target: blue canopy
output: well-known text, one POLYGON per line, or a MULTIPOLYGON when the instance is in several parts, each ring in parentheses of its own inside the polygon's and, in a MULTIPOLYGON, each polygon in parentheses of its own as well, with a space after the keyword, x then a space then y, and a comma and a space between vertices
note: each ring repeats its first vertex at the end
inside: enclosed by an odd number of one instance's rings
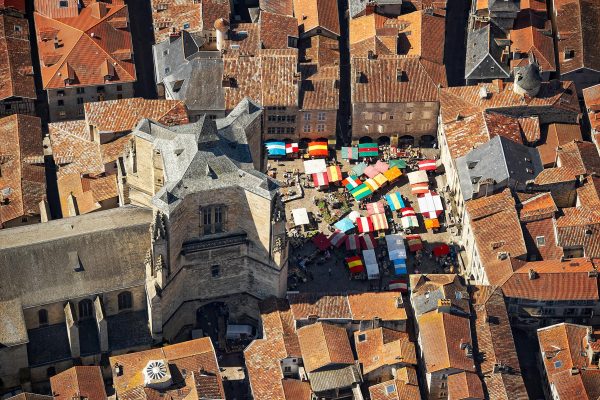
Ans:
POLYGON ((407 267, 405 261, 406 260, 394 260, 394 271, 395 275, 406 275, 407 273, 407 267))
POLYGON ((347 217, 346 217, 334 224, 335 228, 336 228, 343 232, 347 232, 355 227, 352 221, 347 217))
POLYGON ((365 169, 368 166, 363 162, 357 164, 352 167, 352 174, 358 176, 359 176, 363 174, 365 169))
POLYGON ((272 141, 270 142, 266 142, 265 145, 267 149, 269 158, 270 157, 279 157, 286 156, 285 142, 280 142, 272 141))
POLYGON ((396 211, 400 209, 405 207, 405 205, 400 193, 398 192, 393 192, 395 193, 390 193, 385 195, 385 198, 391 210, 392 211, 396 211))

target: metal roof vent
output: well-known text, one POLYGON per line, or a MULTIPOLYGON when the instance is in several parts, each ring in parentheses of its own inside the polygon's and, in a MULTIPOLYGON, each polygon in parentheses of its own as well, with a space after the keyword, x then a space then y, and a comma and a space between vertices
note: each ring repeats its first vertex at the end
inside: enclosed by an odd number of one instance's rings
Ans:
POLYGON ((143 370, 144 382, 144 386, 154 389, 159 390, 168 388, 172 383, 172 378, 167 364, 165 360, 150 360, 146 366, 143 370))

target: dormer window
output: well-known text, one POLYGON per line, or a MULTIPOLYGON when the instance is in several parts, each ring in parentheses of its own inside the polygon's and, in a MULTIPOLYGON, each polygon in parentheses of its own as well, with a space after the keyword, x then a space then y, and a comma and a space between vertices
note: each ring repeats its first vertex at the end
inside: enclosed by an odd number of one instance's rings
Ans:
POLYGON ((60 0, 59 3, 59 7, 64 8, 68 7, 68 1, 66 0, 60 0))
POLYGON ((575 54, 575 50, 569 49, 565 49, 564 54, 565 61, 566 60, 574 58, 575 54))

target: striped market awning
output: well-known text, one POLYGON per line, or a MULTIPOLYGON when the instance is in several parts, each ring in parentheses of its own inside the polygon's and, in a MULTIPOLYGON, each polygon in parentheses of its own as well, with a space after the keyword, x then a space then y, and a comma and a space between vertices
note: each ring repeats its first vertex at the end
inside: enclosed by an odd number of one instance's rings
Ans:
POLYGON ((383 201, 377 201, 379 202, 368 203, 366 206, 368 215, 385 213, 385 210, 383 201))
POLYGON ((380 160, 378 160, 374 166, 375 169, 381 173, 383 173, 389 169, 390 167, 388 164, 380 160))
POLYGON ((375 143, 362 143, 364 144, 359 144, 358 147, 359 157, 373 157, 378 156, 379 152, 378 145, 375 143))
POLYGON ((392 211, 395 211, 405 207, 405 205, 400 193, 398 192, 393 192, 395 193, 390 193, 386 195, 385 196, 386 202, 387 200, 388 205, 392 211))
POLYGON ((423 244, 420 235, 407 235, 406 239, 408 243, 409 250, 412 252, 415 252, 420 250, 423 249, 423 244))
POLYGON ((436 161, 434 160, 422 160, 424 161, 419 161, 418 164, 419 170, 426 171, 432 171, 436 169, 436 161))
POLYGON ((372 222, 373 228, 375 231, 386 230, 389 228, 388 222, 385 214, 375 214, 370 216, 370 218, 372 222))
POLYGON ((310 142, 308 148, 308 152, 310 156, 319 157, 327 157, 328 155, 328 147, 327 142, 310 142))
POLYGON ((373 178, 380 173, 374 166, 371 165, 366 167, 363 173, 369 178, 373 178))
POLYGON ((321 173, 316 173, 312 175, 313 181, 315 187, 320 187, 327 186, 329 185, 328 174, 323 172, 319 172, 321 173))
POLYGON ((364 162, 360 162, 352 167, 352 171, 353 175, 358 176, 364 175, 363 174, 367 166, 364 162))
POLYGON ((366 250, 369 249, 375 249, 377 246, 377 242, 376 242, 372 233, 368 233, 364 234, 361 234, 360 237, 361 241, 362 249, 366 250))
POLYGON ((343 231, 339 230, 337 230, 329 236, 329 240, 331 244, 338 248, 342 246, 345 243, 347 235, 343 231))
POLYGON ((365 180, 365 183, 373 192, 379 189, 380 185, 373 179, 369 178, 370 179, 365 180))
POLYGON ((348 176, 347 178, 342 181, 342 184, 350 191, 357 187, 361 185, 363 183, 355 176, 348 176))
POLYGON ((347 232, 355 228, 354 223, 347 217, 340 220, 334 224, 334 227, 339 230, 343 232, 347 232))
POLYGON ((346 244, 346 248, 348 251, 359 250, 360 250, 360 240, 359 236, 355 234, 352 234, 347 236, 345 244, 346 244))
POLYGON ((355 160, 359 159, 358 158, 358 148, 356 147, 342 147, 342 159, 355 160))
POLYGON ((363 199, 369 196, 373 193, 373 191, 370 187, 363 183, 351 191, 352 196, 358 201, 363 199))
POLYGON ((370 218, 371 217, 359 217, 356 222, 358 229, 359 232, 362 233, 372 232, 374 229, 373 224, 370 218))
POLYGON ((395 167, 402 169, 406 168, 407 165, 405 160, 401 159, 395 159, 389 161, 390 168, 395 167))
POLYGON ((411 216, 407 216, 401 217, 401 221, 402 227, 406 229, 411 228, 415 228, 419 226, 417 216, 415 215, 411 216))
POLYGON ((342 174, 340 166, 334 165, 336 166, 329 166, 327 169, 327 175, 330 183, 331 182, 337 182, 342 180, 342 174))
POLYGON ((427 183, 419 183, 415 184, 412 184, 411 187, 411 193, 414 194, 423 194, 428 192, 429 190, 429 184, 427 183))

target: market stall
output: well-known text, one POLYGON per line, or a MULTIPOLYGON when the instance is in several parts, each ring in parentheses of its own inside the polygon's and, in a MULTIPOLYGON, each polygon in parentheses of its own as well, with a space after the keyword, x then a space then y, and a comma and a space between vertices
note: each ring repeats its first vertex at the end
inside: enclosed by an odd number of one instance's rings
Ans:
POLYGON ((402 174, 401 170, 397 167, 395 166, 390 168, 386 171, 383 174, 390 183, 392 183, 399 179, 402 174))
POLYGON ((306 208, 300 208, 296 209, 292 209, 292 215, 295 226, 300 226, 307 225, 310 223, 308 213, 306 208))
POLYGON ((379 153, 378 145, 375 143, 364 143, 358 145, 358 149, 359 157, 377 157, 379 153))
POLYGON ((347 217, 340 220, 334 224, 334 227, 338 230, 343 232, 347 232, 355 228, 355 226, 353 222, 347 217))
POLYGON ((364 234, 360 235, 361 242, 361 246, 363 250, 373 249, 377 247, 377 243, 372 233, 368 233, 364 234))
POLYGON ((326 163, 324 159, 316 159, 314 160, 308 160, 304 161, 304 171, 307 176, 316 173, 325 172, 327 171, 327 167, 326 163))
POLYGON ((410 252, 416 252, 423 249, 423 244, 420 235, 415 234, 406 236, 406 238, 410 252))
POLYGON ((356 220, 361 217, 361 215, 358 211, 352 210, 347 216, 347 217, 352 223, 356 223, 356 220))
POLYGON ((372 221, 371 221, 370 217, 361 217, 356 220, 356 222, 357 226, 360 233, 372 232, 374 230, 372 221))
POLYGON ((386 235, 385 239, 388 250, 388 257, 392 262, 394 266, 394 271, 396 275, 400 275, 407 274, 406 263, 407 255, 403 237, 400 235, 395 234, 393 235, 386 235))
POLYGON ((397 279, 395 280, 391 280, 389 283, 389 290, 392 291, 396 291, 402 293, 408 293, 408 287, 409 289, 408 280, 404 279, 397 279))
POLYGON ((332 165, 334 166, 329 166, 327 169, 327 173, 328 179, 330 183, 342 181, 342 174, 340 166, 336 165, 332 165))
POLYGON ((285 148, 287 156, 288 155, 293 155, 299 153, 299 144, 297 143, 286 143, 285 148))
POLYGON ((269 141, 271 142, 266 142, 265 145, 267 149, 268 157, 271 158, 278 158, 285 157, 286 155, 286 146, 284 142, 274 141, 269 141))
POLYGON ((437 193, 428 190, 428 191, 422 194, 417 197, 420 213, 422 214, 427 218, 434 219, 438 217, 443 211, 443 207, 441 197, 437 193))
POLYGON ((380 173, 374 177, 373 180, 377 183, 380 188, 388 184, 388 180, 384 174, 382 173, 380 173))
POLYGON ((314 173, 312 176, 314 187, 318 190, 324 190, 328 188, 329 186, 328 174, 324 172, 320 172, 318 173, 314 173))
POLYGON ((328 239, 332 245, 338 248, 342 246, 345 242, 347 237, 346 233, 340 230, 335 230, 328 238, 328 239))
POLYGON ((396 167, 400 169, 405 169, 407 165, 405 160, 401 159, 393 159, 395 160, 390 160, 389 163, 390 168, 396 167))
POLYGON ((426 171, 432 171, 436 170, 436 160, 433 160, 429 159, 427 160, 423 160, 418 162, 418 166, 419 170, 426 171))
POLYGON ((418 220, 415 212, 413 208, 411 207, 405 207, 400 210, 401 220, 402 227, 405 229, 415 228, 419 226, 418 220))
POLYGON ((351 170, 353 175, 358 176, 364 175, 363 174, 364 172, 367 167, 367 164, 363 162, 361 162, 353 166, 351 170))
POLYGON ((370 165, 366 167, 363 173, 368 178, 373 178, 380 173, 374 166, 370 165))
POLYGON ((370 178, 364 181, 364 184, 368 186, 371 190, 373 192, 379 189, 380 186, 379 185, 374 179, 370 178))
POLYGON ((312 237, 312 241, 319 250, 323 251, 327 249, 331 246, 331 244, 329 240, 323 233, 319 232, 314 236, 312 237))
POLYGON ((353 251, 360 250, 361 247, 360 238, 357 234, 352 234, 347 236, 345 244, 346 244, 346 249, 349 251, 353 251))
POLYGON ((327 142, 310 142, 308 146, 308 154, 312 157, 327 157, 329 153, 328 151, 328 147, 327 142))
POLYGON ((405 207, 405 204, 399 192, 395 192, 393 193, 389 193, 385 195, 385 198, 387 203, 391 210, 392 211, 396 211, 400 209, 405 207))
POLYGON ((370 216, 371 223, 372 222, 374 232, 375 231, 383 231, 389 229, 387 218, 385 214, 374 214, 370 216))
POLYGON ((364 183, 353 189, 350 193, 355 199, 355 200, 359 201, 369 196, 373 193, 373 190, 368 186, 364 183))
POLYGON ((349 257, 345 258, 345 262, 351 274, 353 274, 353 275, 362 273, 365 269, 364 264, 360 256, 351 256, 353 257, 349 257))
POLYGON ((380 275, 379 267, 376 255, 375 250, 365 250, 362 252, 366 271, 367 269, 367 275, 369 280, 375 279, 379 279, 380 275))
POLYGON ((369 203, 368 202, 366 206, 368 216, 375 214, 380 214, 385 213, 385 210, 383 201, 376 201, 378 202, 369 203))
POLYGON ((377 171, 381 173, 385 173, 390 167, 388 164, 380 160, 379 160, 375 163, 374 167, 377 171))
POLYGON ((353 160, 358 160, 358 148, 356 147, 342 147, 341 151, 342 155, 342 159, 353 160))
POLYGON ((450 247, 446 244, 441 244, 436 246, 432 249, 432 251, 434 256, 437 257, 441 257, 450 254, 450 247))
POLYGON ((425 228, 427 229, 431 229, 431 230, 440 228, 440 223, 438 219, 436 218, 431 219, 427 218, 424 219, 425 228))
POLYGON ((342 181, 342 183, 346 188, 346 189, 350 191, 362 184, 362 182, 355 176, 350 175, 342 181))

